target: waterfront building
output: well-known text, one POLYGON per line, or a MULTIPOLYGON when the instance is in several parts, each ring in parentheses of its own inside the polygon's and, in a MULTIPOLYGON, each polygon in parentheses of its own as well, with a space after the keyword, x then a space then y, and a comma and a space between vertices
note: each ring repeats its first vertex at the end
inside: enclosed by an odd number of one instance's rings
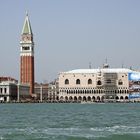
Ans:
POLYGON ((0 82, 9 81, 11 82, 18 83, 18 80, 15 79, 11 77, 7 77, 4 76, 0 77, 0 82))
POLYGON ((23 102, 27 100, 30 100, 31 98, 30 93, 29 95, 30 91, 30 85, 28 84, 17 84, 18 90, 17 100, 18 102, 22 102, 23 100, 23 102))
POLYGON ((129 96, 129 74, 135 72, 131 70, 123 68, 110 68, 107 66, 102 67, 104 68, 98 69, 79 69, 65 72, 61 72, 59 76, 59 100, 62 101, 121 101, 128 100, 129 96))
POLYGON ((43 101, 47 100, 48 96, 48 83, 35 83, 35 91, 36 99, 42 101, 43 101))
POLYGON ((30 86, 30 93, 31 97, 34 92, 34 46, 33 35, 30 22, 29 19, 28 14, 26 14, 26 15, 22 31, 21 35, 20 46, 21 44, 20 51, 20 83, 23 84, 29 84, 30 86))
POLYGON ((17 82, 15 81, 18 81, 12 78, 7 77, 3 77, 3 81, 0 77, 1 81, 0 82, 0 102, 9 102, 15 100, 16 102, 17 98, 17 82))
POLYGON ((48 96, 47 100, 50 101, 58 101, 59 99, 59 89, 58 80, 54 80, 56 81, 49 83, 48 88, 48 96))

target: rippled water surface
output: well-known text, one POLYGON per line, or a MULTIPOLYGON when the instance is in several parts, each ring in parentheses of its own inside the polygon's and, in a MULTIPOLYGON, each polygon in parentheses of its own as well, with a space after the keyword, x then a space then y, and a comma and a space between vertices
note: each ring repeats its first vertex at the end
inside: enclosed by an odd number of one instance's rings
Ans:
POLYGON ((121 104, 0 104, 0 140, 140 140, 140 104, 131 103, 127 104, 119 103, 121 104))

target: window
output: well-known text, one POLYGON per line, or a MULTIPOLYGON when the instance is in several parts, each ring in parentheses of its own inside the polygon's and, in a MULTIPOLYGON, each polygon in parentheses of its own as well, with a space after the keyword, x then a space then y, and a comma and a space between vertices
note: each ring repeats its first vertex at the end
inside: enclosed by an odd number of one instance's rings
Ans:
POLYGON ((7 93, 7 89, 5 87, 4 89, 4 93, 7 93))
POLYGON ((27 47, 22 47, 22 50, 29 50, 31 48, 27 47))
POLYGON ((88 84, 92 84, 92 80, 90 78, 88 81, 88 84))
POLYGON ((67 85, 69 84, 69 80, 67 78, 65 81, 66 86, 67 85))
POLYGON ((0 88, 0 93, 2 93, 2 88, 0 88))
POLYGON ((111 79, 107 79, 107 84, 110 84, 111 83, 111 79))
POLYGON ((99 79, 99 81, 97 81, 97 85, 102 85, 102 83, 99 79))
POLYGON ((80 79, 77 79, 76 82, 76 84, 80 84, 80 79))
POLYGON ((118 85, 123 85, 123 83, 121 79, 120 79, 118 83, 118 85))

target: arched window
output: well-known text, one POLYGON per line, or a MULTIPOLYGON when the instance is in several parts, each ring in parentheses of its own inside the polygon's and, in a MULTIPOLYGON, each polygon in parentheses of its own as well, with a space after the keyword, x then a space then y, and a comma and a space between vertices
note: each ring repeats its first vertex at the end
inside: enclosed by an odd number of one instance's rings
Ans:
POLYGON ((98 95, 97 100, 100 101, 100 97, 98 95))
POLYGON ((65 98, 66 102, 68 99, 67 95, 65 98))
POLYGON ((125 96, 125 99, 128 100, 128 96, 125 96))
POLYGON ((67 78, 65 81, 66 86, 67 85, 69 84, 69 80, 67 78))
POLYGON ((122 101, 124 99, 122 95, 120 98, 122 101))
POLYGON ((116 100, 119 100, 119 98, 120 97, 116 96, 116 100))
POLYGON ((92 84, 92 80, 90 79, 88 79, 88 84, 92 84))
POLYGON ((74 97, 74 101, 77 101, 77 97, 75 95, 74 97))
POLYGON ((91 97, 89 95, 87 98, 87 101, 91 101, 91 97))
POLYGON ((118 81, 118 85, 123 85, 123 83, 121 79, 118 81))
POLYGON ((76 82, 76 84, 80 84, 80 79, 77 79, 76 82))
POLYGON ((99 81, 97 81, 97 85, 102 85, 102 83, 99 79, 99 81))
POLYGON ((72 95, 71 97, 70 95, 69 100, 72 101, 73 99, 72 95))
POLYGON ((81 95, 80 97, 79 95, 78 100, 81 101, 82 99, 81 95))
POLYGON ((85 96, 83 97, 83 101, 86 101, 87 100, 85 96))
POLYGON ((95 101, 95 97, 93 95, 92 100, 95 101))
POLYGON ((111 83, 111 79, 107 79, 107 84, 110 84, 111 83))

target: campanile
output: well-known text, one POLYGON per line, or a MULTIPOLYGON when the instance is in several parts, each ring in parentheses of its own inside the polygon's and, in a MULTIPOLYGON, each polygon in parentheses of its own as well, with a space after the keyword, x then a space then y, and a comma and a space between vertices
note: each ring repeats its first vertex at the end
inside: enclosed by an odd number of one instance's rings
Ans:
POLYGON ((22 31, 21 35, 20 46, 20 83, 23 84, 29 84, 30 86, 30 96, 31 94, 31 97, 34 92, 34 46, 33 35, 30 22, 28 15, 27 13, 26 15, 22 31))

